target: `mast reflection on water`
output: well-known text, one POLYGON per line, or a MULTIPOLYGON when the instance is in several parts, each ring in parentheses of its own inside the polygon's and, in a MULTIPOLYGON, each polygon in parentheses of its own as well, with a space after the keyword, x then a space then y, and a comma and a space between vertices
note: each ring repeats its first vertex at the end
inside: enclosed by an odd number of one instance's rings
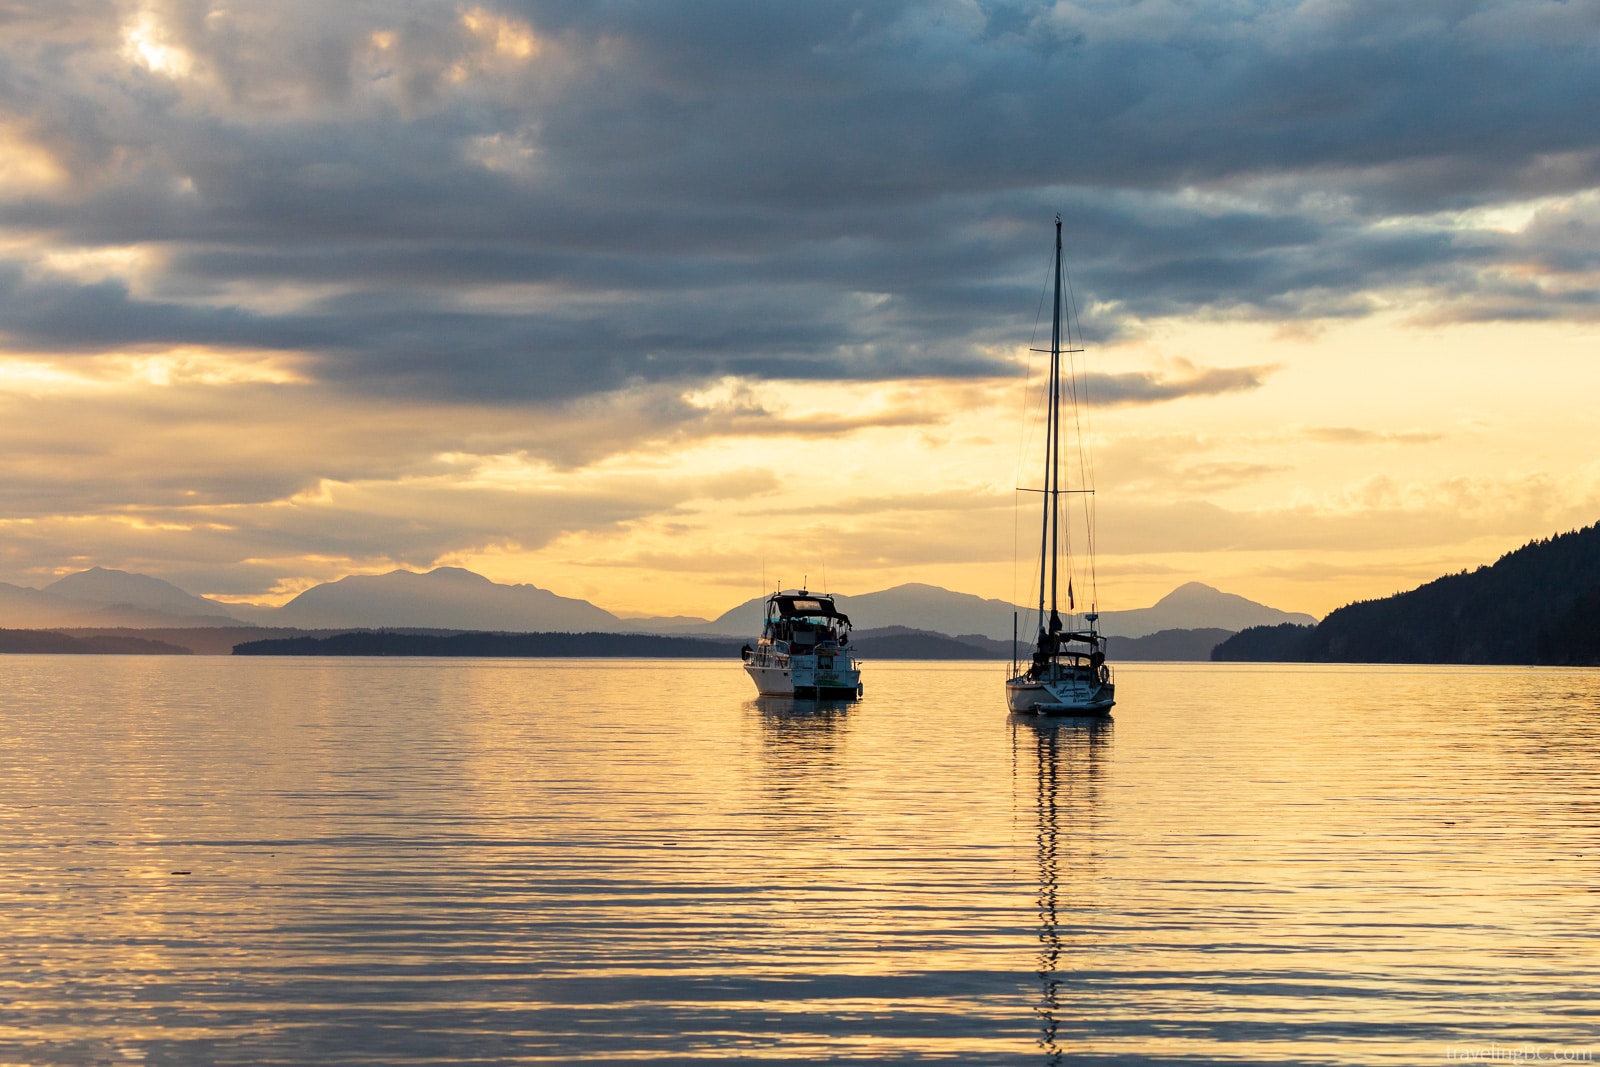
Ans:
POLYGON ((1048 1066, 1066 1062, 1060 1034, 1063 986, 1068 980, 1062 960, 1067 947, 1062 935, 1062 916, 1090 903, 1072 898, 1072 885, 1082 885, 1094 866, 1094 826, 1100 782, 1110 751, 1114 723, 1100 718, 1039 719, 1033 716, 1013 715, 1013 748, 1032 740, 1036 805, 1035 841, 1039 880, 1036 903, 1039 926, 1036 974, 1042 986, 1039 1006, 1035 1009, 1040 1025, 1039 1043, 1048 1066))

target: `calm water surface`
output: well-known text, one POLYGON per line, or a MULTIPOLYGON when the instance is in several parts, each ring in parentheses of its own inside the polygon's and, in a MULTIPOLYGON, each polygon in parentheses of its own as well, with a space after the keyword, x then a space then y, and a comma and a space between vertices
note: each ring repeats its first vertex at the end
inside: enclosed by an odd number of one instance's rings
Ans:
POLYGON ((961 1064, 1152 1063, 1436 1063, 1511 1047, 1600 1059, 1600 670, 1123 665, 1113 724, 1034 724, 1003 712, 1004 665, 868 663, 864 702, 836 707, 757 701, 737 664, 4 656, 0 665, 0 1063, 368 1063, 953 1061, 961 1064))

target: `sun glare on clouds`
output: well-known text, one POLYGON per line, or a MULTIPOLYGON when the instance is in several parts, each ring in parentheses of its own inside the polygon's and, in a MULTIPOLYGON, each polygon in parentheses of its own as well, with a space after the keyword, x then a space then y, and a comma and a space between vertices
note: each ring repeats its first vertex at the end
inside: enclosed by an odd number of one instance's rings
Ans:
POLYGON ((14 191, 40 191, 62 184, 67 180, 67 172, 54 155, 34 141, 19 124, 0 119, 0 186, 14 191))
POLYGON ((481 7, 475 7, 462 12, 461 23, 472 35, 487 45, 495 54, 512 60, 525 61, 537 57, 543 50, 544 44, 528 24, 487 10, 481 7))
POLYGON ((194 66, 192 56, 171 42, 168 32, 153 8, 144 8, 137 11, 125 27, 123 34, 123 56, 150 71, 174 79, 186 78, 192 74, 194 66))

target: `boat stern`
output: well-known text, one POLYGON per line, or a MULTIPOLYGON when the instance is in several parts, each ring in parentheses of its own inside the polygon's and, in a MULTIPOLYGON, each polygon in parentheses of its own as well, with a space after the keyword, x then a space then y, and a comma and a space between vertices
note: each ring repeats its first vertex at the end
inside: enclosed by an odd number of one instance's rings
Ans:
POLYGON ((1051 682, 1030 679, 1024 675, 1009 679, 1006 686, 1008 709, 1015 713, 1071 715, 1107 715, 1115 703, 1114 685, 1110 683, 1085 683, 1073 679, 1051 682))

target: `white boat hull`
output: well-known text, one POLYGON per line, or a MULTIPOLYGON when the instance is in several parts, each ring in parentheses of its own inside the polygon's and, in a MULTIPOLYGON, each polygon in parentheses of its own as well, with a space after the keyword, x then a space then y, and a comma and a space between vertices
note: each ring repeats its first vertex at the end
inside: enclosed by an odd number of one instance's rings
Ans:
POLYGON ((1115 702, 1113 684, 1081 677, 1037 680, 1019 676, 1007 680, 1006 689, 1009 710, 1020 713, 1079 715, 1107 715, 1115 702))
POLYGON ((842 668, 818 669, 814 657, 794 657, 787 666, 769 665, 747 662, 744 667, 762 696, 782 696, 823 699, 853 699, 862 695, 859 670, 842 668))

